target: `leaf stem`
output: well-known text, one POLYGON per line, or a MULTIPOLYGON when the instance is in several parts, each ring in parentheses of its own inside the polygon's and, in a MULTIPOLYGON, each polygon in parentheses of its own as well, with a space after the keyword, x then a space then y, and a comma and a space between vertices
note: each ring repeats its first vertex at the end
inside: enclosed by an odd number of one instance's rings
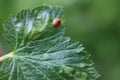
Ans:
POLYGON ((0 57, 0 62, 2 62, 2 61, 7 59, 13 57, 13 52, 9 53, 5 55, 0 57))

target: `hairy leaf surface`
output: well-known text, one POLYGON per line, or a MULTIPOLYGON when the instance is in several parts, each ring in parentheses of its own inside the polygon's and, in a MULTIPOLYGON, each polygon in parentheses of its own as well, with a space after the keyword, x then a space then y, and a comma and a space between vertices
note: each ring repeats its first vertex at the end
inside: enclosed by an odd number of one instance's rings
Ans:
POLYGON ((52 7, 40 6, 42 7, 38 7, 31 11, 27 10, 23 10, 15 17, 11 17, 4 25, 4 29, 7 41, 11 47, 14 56, 4 61, 0 68, 0 80, 96 80, 99 76, 99 75, 95 69, 94 66, 93 62, 90 58, 90 54, 87 53, 84 49, 82 45, 77 41, 70 40, 72 39, 64 36, 65 32, 65 27, 63 27, 63 22, 62 23, 60 27, 56 29, 52 26, 52 22, 55 18, 59 18, 63 21, 63 12, 62 8, 58 7, 52 7))

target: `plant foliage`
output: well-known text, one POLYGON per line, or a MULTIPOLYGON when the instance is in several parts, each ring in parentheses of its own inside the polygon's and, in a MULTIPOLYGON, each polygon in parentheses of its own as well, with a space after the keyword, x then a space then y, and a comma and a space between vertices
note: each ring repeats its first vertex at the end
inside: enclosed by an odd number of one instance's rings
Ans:
POLYGON ((63 10, 61 7, 41 6, 31 10, 33 11, 27 10, 23 10, 17 14, 18 15, 14 17, 10 17, 3 26, 6 39, 9 44, 11 48, 11 51, 13 55, 12 57, 5 59, 7 60, 2 61, 2 65, 0 67, 0 80, 95 80, 100 76, 97 72, 94 67, 93 62, 90 58, 90 54, 87 53, 79 42, 71 40, 71 38, 67 37, 64 36, 65 32, 65 27, 63 27, 64 19, 63 10), (56 18, 60 18, 62 22, 61 26, 58 28, 54 28, 52 24, 52 21, 56 18))

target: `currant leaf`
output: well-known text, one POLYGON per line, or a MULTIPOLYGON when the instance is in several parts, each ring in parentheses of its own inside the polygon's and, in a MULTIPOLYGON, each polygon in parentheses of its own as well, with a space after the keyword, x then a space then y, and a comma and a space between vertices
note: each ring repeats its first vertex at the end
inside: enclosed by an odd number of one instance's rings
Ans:
POLYGON ((59 28, 54 28, 52 24, 52 22, 55 18, 59 18, 63 19, 63 12, 62 8, 58 7, 54 7, 40 6, 42 7, 38 7, 31 11, 27 10, 23 10, 15 17, 10 18, 4 25, 4 30, 7 36, 11 37, 8 41, 13 49, 12 51, 13 55, 13 56, 5 60, 0 67, 0 80, 96 80, 99 76, 99 75, 94 66, 93 62, 90 57, 90 54, 89 54, 85 51, 83 46, 77 41, 73 41, 70 37, 65 37, 65 27, 61 24, 59 28))
POLYGON ((33 11, 27 10, 23 10, 17 14, 18 15, 14 17, 10 17, 3 26, 5 35, 5 37, 7 41, 10 45, 12 49, 16 49, 21 47, 24 46, 28 42, 32 40, 41 33, 45 30, 47 30, 48 27, 49 29, 51 25, 52 27, 52 21, 56 18, 61 18, 62 20, 63 16, 63 9, 62 9, 59 7, 51 7, 45 6, 42 6, 38 7, 32 10, 33 11))

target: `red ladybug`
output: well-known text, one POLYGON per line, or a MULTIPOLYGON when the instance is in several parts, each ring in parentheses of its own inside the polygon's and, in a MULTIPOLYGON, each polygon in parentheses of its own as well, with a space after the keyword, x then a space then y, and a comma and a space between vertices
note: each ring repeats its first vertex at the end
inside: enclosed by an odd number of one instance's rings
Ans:
POLYGON ((57 18, 53 20, 53 23, 52 23, 55 28, 58 28, 61 24, 61 19, 57 18))

